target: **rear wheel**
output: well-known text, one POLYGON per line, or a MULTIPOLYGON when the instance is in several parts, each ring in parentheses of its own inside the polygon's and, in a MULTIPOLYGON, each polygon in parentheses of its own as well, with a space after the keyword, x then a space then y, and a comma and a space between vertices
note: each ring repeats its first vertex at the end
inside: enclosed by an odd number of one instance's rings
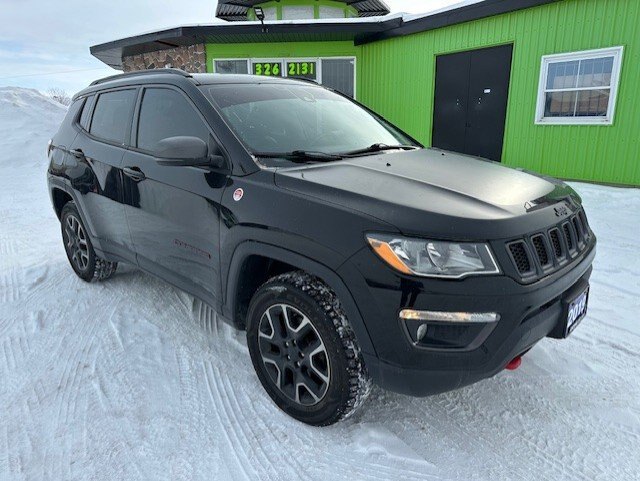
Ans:
POLYGON ((76 206, 74 202, 69 202, 63 206, 61 214, 61 221, 62 235, 65 251, 68 259, 75 273, 82 279, 87 282, 104 280, 112 276, 117 267, 117 263, 107 261, 98 257, 94 250, 76 206))
POLYGON ((264 388, 277 405, 284 411, 293 417, 308 424, 320 426, 330 425, 351 415, 360 407, 370 392, 370 382, 354 335, 336 295, 319 279, 302 272, 282 274, 270 280, 256 292, 249 307, 247 337, 253 365, 264 388))

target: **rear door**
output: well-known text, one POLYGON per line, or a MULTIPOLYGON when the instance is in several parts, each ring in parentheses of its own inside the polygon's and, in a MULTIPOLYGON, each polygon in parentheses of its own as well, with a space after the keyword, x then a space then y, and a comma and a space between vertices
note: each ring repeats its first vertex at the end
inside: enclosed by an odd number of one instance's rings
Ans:
POLYGON ((134 259, 131 239, 125 216, 123 186, 121 172, 122 161, 130 135, 130 129, 137 93, 136 87, 102 92, 86 104, 80 120, 80 131, 73 143, 70 153, 71 167, 69 173, 74 190, 80 194, 79 200, 91 233, 97 240, 98 248, 109 253, 128 259, 134 259))
POLYGON ((175 87, 165 86, 151 86, 144 88, 136 110, 132 135, 132 147, 125 155, 123 164, 127 217, 139 266, 216 306, 219 296, 219 241, 220 203, 228 174, 202 168, 166 166, 160 165, 154 156, 158 142, 163 139, 178 136, 191 136, 201 138, 213 148, 214 141, 209 127, 203 117, 185 93, 175 87))

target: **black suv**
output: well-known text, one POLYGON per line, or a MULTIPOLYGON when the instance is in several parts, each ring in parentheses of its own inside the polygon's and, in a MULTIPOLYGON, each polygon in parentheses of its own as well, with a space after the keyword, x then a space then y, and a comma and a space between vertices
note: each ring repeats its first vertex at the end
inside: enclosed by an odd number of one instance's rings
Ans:
POLYGON ((596 239, 588 224, 579 196, 564 183, 483 160, 426 148, 375 113, 334 91, 304 81, 235 75, 188 74, 178 70, 157 70, 125 74, 98 81, 76 95, 64 122, 49 145, 48 182, 54 209, 61 222, 63 242, 73 270, 85 281, 105 280, 115 272, 118 261, 133 264, 206 302, 237 328, 246 330, 250 355, 261 383, 278 406, 292 416, 312 425, 329 425, 352 414, 367 397, 372 383, 399 393, 422 396, 459 388, 517 365, 522 354, 544 337, 565 338, 585 316, 596 239))

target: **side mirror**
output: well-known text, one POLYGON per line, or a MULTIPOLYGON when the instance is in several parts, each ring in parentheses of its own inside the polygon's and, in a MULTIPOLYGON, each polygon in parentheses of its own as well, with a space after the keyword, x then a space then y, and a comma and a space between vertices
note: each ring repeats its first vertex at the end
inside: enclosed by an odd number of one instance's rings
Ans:
POLYGON ((224 164, 224 158, 220 155, 209 155, 208 146, 202 139, 196 137, 184 136, 171 137, 166 138, 158 142, 156 150, 156 157, 158 164, 166 166, 190 166, 194 167, 201 166, 208 166, 217 167, 224 164))

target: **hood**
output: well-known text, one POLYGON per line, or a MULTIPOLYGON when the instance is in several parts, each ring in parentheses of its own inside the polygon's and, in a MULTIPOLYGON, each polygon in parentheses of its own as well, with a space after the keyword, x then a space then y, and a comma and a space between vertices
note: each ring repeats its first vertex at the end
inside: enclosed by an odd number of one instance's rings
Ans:
POLYGON ((276 182, 280 187, 323 199, 368 214, 395 226, 404 233, 423 233, 427 231, 445 236, 452 234, 461 237, 472 237, 482 231, 491 232, 491 228, 503 227, 502 232, 492 232, 491 239, 497 234, 505 235, 512 231, 522 233, 522 220, 546 222, 540 212, 557 203, 575 196, 569 203, 574 205, 579 199, 572 189, 562 182, 473 157, 431 149, 423 149, 415 151, 384 153, 325 164, 320 164, 277 170, 276 182))

